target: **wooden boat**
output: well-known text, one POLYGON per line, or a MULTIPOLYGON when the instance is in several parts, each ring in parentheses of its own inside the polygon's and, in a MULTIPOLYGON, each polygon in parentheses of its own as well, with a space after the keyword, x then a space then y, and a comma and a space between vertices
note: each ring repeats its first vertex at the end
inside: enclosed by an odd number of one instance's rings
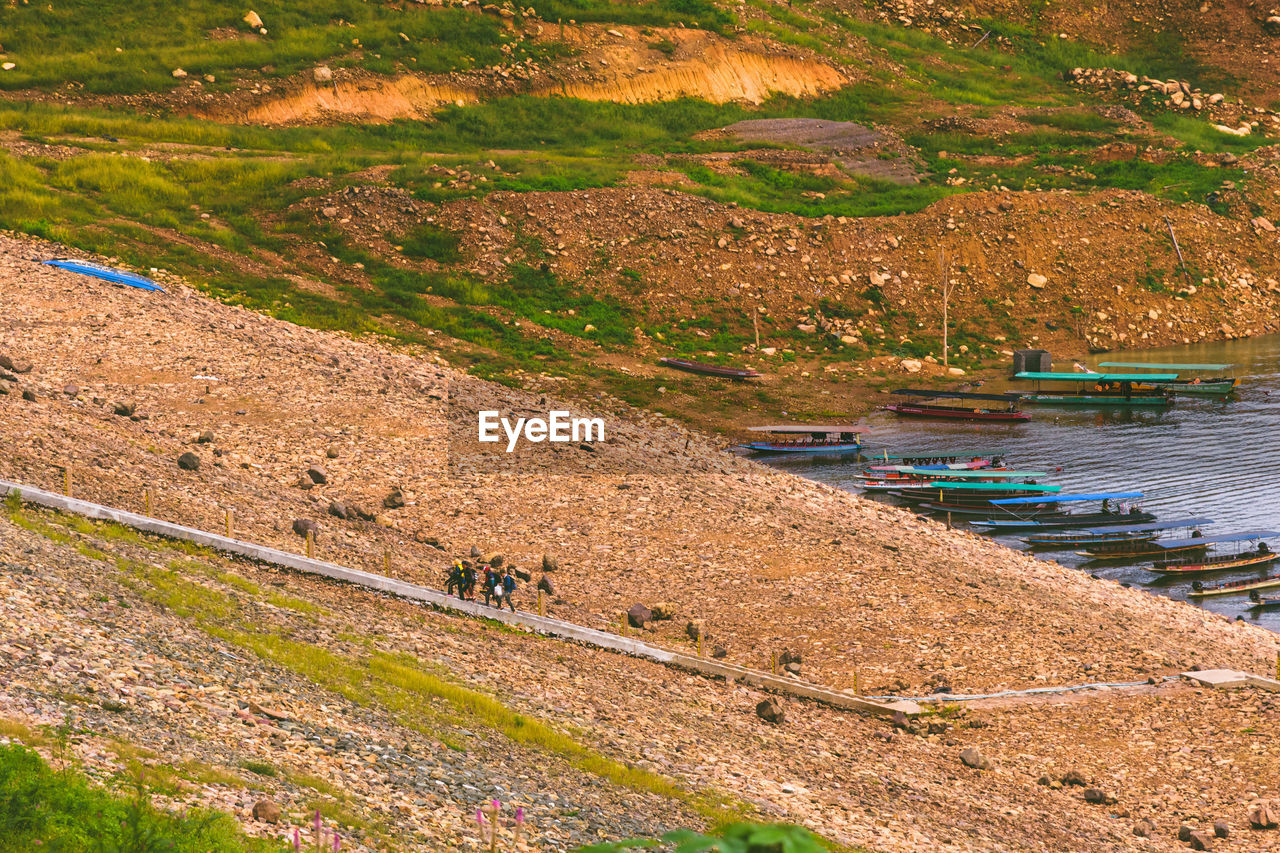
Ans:
POLYGON ((884 465, 906 465, 920 467, 966 463, 973 463, 975 467, 999 466, 1004 451, 975 451, 971 452, 945 451, 891 454, 886 450, 868 453, 864 448, 863 458, 865 462, 872 462, 884 465))
POLYGON ((1130 362, 1102 362, 1099 366, 1105 368, 1118 368, 1159 371, 1178 371, 1179 378, 1172 380, 1151 381, 1135 384, 1137 389, 1163 389, 1177 396, 1189 395, 1222 397, 1231 394, 1239 384, 1239 378, 1221 375, 1195 376, 1187 379, 1181 375, 1185 372, 1199 372, 1219 374, 1235 366, 1231 364, 1173 364, 1130 362))
POLYGON ((680 358, 665 357, 658 359, 660 363, 679 370, 703 375, 740 380, 761 377, 763 374, 751 369, 713 365, 680 358))
POLYGON ((1263 596, 1256 590, 1249 591, 1249 598, 1254 603, 1250 605, 1252 609, 1262 609, 1274 607, 1280 607, 1280 596, 1263 596))
POLYGON ((1169 393, 1163 389, 1139 390, 1134 383, 1177 380, 1177 374, 1064 373, 1020 372, 1014 378, 1035 382, 1035 390, 1021 396, 1024 401, 1036 404, 1105 407, 1166 406, 1172 403, 1169 393), (1043 391, 1040 384, 1045 382, 1075 383, 1078 387, 1073 391, 1043 391))
POLYGON ((1199 581, 1192 581, 1193 589, 1188 593, 1188 597, 1197 598, 1245 593, 1251 593, 1259 590, 1280 588, 1280 575, 1274 575, 1259 579, 1249 579, 1229 582, 1212 586, 1205 586, 1199 581))
POLYGON ((961 392, 934 391, 918 389, 896 389, 892 394, 920 398, 921 402, 894 403, 879 407, 883 410, 906 416, 960 420, 1016 422, 1030 420, 1031 416, 1017 408, 1019 394, 988 394, 961 392), (940 400, 952 400, 986 402, 994 401, 1003 403, 1004 407, 949 405, 936 401, 940 400))
POLYGON ((990 503, 991 497, 1026 497, 1051 494, 1059 490, 1061 486, 1030 483, 996 482, 937 482, 922 487, 897 489, 889 492, 891 496, 909 503, 920 504, 920 509, 942 513, 988 516, 993 512, 990 503))
POLYGON ((866 491, 892 491, 904 489, 925 488, 936 483, 953 482, 998 482, 1013 479, 1021 479, 1044 476, 1044 472, 1014 471, 1003 469, 954 470, 949 467, 941 469, 914 468, 903 466, 896 472, 880 475, 872 473, 864 475, 861 486, 866 491))
POLYGON ((1155 523, 1105 526, 1067 532, 1041 532, 1022 537, 1022 541, 1036 547, 1053 547, 1066 549, 1071 547, 1118 542, 1143 541, 1155 539, 1161 532, 1174 529, 1188 529, 1211 523, 1212 519, 1200 518, 1192 518, 1155 523))
POLYGON ((751 432, 766 433, 776 437, 766 440, 745 442, 736 446, 760 453, 802 453, 813 454, 856 453, 862 448, 861 437, 855 425, 774 425, 748 428, 751 432))
POLYGON ((1133 524, 1154 521, 1154 515, 1132 507, 1126 510, 1113 510, 1110 501, 1124 501, 1144 497, 1141 491, 1056 495, 1051 498, 1013 498, 991 500, 992 507, 1004 513, 993 512, 990 520, 972 523, 977 529, 991 533, 1003 533, 1041 530, 1046 528, 1097 527, 1112 524, 1133 524), (1025 508, 1030 505, 1040 506, 1045 503, 1053 503, 1058 508, 1065 504, 1101 501, 1101 510, 1089 513, 1073 513, 1062 511, 1052 520, 1042 519, 1043 510, 1029 511, 1025 508))
POLYGON ((1183 562, 1179 561, 1158 561, 1151 567, 1152 571, 1165 574, 1200 573, 1243 569, 1270 564, 1280 559, 1280 555, 1270 550, 1262 540, 1280 535, 1275 531, 1247 531, 1223 536, 1210 537, 1208 541, 1214 544, 1233 543, 1258 541, 1256 549, 1240 552, 1213 556, 1200 560, 1183 562))
POLYGON ((1205 551, 1214 540, 1208 537, 1194 535, 1190 538, 1171 540, 1156 540, 1107 542, 1089 546, 1076 554, 1098 561, 1123 560, 1135 561, 1155 558, 1157 559, 1174 554, 1185 554, 1205 551))

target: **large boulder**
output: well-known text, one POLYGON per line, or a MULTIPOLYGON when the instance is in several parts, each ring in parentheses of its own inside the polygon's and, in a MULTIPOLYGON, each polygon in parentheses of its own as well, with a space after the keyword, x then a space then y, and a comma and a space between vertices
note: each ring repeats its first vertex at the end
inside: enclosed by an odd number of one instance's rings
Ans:
POLYGON ((282 815, 282 811, 279 805, 268 799, 264 799, 257 802, 252 809, 252 815, 255 820, 273 824, 278 823, 282 815))
POLYGON ((961 752, 960 759, 966 766, 979 770, 989 770, 994 766, 992 761, 982 753, 976 745, 968 748, 961 752))
POLYGON ((785 711, 782 705, 775 698, 767 698, 756 705, 756 713, 759 718, 769 723, 776 724, 782 724, 785 720, 785 711))
POLYGON ((557 571, 559 567, 557 558, 547 554, 543 554, 542 559, 542 568, 544 572, 552 572, 557 571))
POLYGON ((193 471, 197 471, 201 465, 199 456, 192 452, 185 452, 178 457, 177 463, 179 468, 183 470, 193 471))
POLYGON ((1276 829, 1280 824, 1280 804, 1273 800, 1261 800, 1250 807, 1248 813, 1248 819, 1253 829, 1276 829))
POLYGON ((643 629, 649 622, 653 620, 653 612, 646 606, 637 602, 631 606, 627 612, 627 617, 628 623, 631 627, 643 629))

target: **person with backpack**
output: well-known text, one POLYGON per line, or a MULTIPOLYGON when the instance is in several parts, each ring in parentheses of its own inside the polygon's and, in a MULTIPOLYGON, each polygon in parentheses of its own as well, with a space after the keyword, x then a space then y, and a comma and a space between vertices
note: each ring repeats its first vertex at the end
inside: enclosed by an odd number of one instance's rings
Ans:
MULTIPOLYGON (((502 594, 510 608, 511 612, 515 613, 513 594, 516 588, 516 580, 513 574, 507 568, 503 568, 499 582, 502 590, 502 594)), ((499 599, 498 605, 501 610, 501 599, 499 599)))
POLYGON ((475 601, 475 587, 477 579, 477 574, 474 567, 470 561, 464 561, 463 566, 463 582, 461 596, 459 596, 465 600, 475 601))
POLYGON ((495 588, 498 582, 498 573, 489 565, 484 565, 483 589, 483 593, 485 597, 485 604, 490 606, 495 593, 495 588))
POLYGON ((464 583, 464 572, 461 562, 455 561, 448 574, 446 584, 446 594, 457 594, 461 599, 464 583))

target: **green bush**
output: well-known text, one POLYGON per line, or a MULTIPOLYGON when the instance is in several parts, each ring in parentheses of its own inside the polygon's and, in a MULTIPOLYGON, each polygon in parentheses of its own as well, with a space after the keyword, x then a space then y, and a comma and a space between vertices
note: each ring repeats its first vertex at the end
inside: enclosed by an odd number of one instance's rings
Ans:
POLYGON ((68 770, 54 772, 34 751, 18 745, 0 745, 0 853, 29 853, 34 850, 58 851, 62 853, 151 853, 156 850, 177 853, 262 853, 285 850, 283 844, 246 837, 232 817, 223 813, 195 808, 181 815, 159 811, 152 806, 140 783, 131 798, 91 785, 81 774, 68 770))
POLYGON ((581 849, 580 853, 618 853, 639 848, 652 848, 662 843, 674 846, 674 853, 827 853, 828 847, 815 835, 802 827, 786 824, 754 824, 742 823, 728 826, 720 834, 709 836, 687 830, 679 830, 667 833, 659 839, 634 839, 588 846, 581 849))

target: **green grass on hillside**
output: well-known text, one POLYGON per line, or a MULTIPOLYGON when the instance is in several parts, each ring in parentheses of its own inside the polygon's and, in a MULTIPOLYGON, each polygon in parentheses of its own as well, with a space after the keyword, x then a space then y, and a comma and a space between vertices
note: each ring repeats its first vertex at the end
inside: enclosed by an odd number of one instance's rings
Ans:
POLYGON ((42 850, 63 853, 170 851, 174 853, 266 853, 288 849, 280 842, 250 838, 243 834, 236 820, 228 814, 196 808, 181 814, 166 813, 153 807, 141 781, 130 797, 93 784, 71 766, 54 771, 35 752, 17 744, 0 745, 0 853, 29 853, 42 850))

